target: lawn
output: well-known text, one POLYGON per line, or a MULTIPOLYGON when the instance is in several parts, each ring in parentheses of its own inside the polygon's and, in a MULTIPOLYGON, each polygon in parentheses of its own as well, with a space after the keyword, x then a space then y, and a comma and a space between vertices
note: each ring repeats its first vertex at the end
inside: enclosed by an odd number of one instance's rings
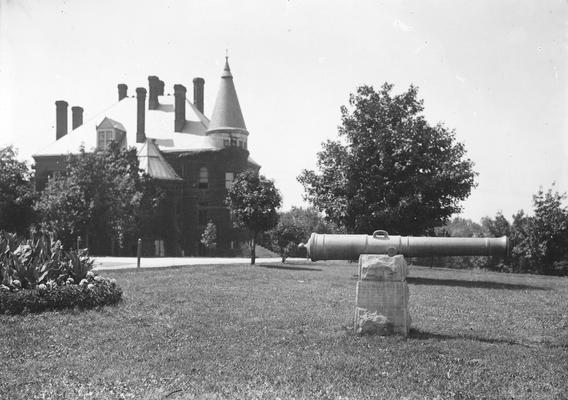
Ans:
POLYGON ((356 279, 356 265, 316 263, 308 264, 257 266, 244 265, 188 267, 150 270, 105 272, 103 276, 114 277, 125 292, 122 304, 89 311, 69 310, 19 316, 0 316, 0 399, 66 398, 139 399, 195 399, 254 398, 402 399, 472 399, 491 398, 566 399, 568 395, 568 278, 446 270, 412 267, 409 278, 412 328, 410 337, 358 337, 351 329, 356 279))

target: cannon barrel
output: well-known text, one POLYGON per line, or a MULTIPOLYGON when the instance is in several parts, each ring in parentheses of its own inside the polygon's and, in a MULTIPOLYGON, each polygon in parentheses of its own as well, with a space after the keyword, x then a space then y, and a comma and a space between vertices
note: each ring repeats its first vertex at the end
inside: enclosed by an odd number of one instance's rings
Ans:
POLYGON ((313 233, 305 246, 309 257, 312 261, 323 260, 357 260, 361 254, 387 254, 391 256, 399 254, 410 257, 437 256, 504 256, 508 254, 509 242, 507 237, 493 238, 423 237, 399 236, 389 236, 386 231, 376 231, 371 235, 327 234, 319 234, 313 233))

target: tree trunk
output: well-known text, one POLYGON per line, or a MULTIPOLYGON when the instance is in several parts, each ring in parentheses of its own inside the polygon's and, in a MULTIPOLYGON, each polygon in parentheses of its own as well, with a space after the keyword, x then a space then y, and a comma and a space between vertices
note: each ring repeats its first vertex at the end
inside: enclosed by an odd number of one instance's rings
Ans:
POLYGON ((251 250, 251 265, 255 265, 256 257, 256 233, 253 233, 251 240, 251 250))

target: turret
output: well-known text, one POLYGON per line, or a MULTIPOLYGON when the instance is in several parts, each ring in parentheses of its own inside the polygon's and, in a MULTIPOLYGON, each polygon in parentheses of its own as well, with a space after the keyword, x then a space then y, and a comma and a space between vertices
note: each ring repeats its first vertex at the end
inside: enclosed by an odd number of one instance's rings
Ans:
POLYGON ((228 56, 226 60, 212 115, 207 132, 217 147, 239 147, 245 149, 247 148, 247 139, 249 134, 244 121, 233 80, 228 61, 228 56))

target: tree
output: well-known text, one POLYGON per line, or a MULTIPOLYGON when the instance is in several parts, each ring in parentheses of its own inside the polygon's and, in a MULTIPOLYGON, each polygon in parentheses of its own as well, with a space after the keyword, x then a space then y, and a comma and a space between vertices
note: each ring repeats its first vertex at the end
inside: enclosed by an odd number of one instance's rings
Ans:
POLYGON ((217 244, 217 229, 215 224, 211 221, 209 221, 204 230, 201 237, 200 241, 206 249, 215 249, 217 244))
POLYGON ((50 223, 57 231, 58 235, 66 246, 70 246, 78 235, 82 235, 95 254, 115 254, 117 245, 120 252, 126 247, 126 243, 135 240, 134 236, 145 226, 155 230, 157 225, 148 223, 159 207, 164 196, 151 177, 142 173, 138 166, 138 160, 135 149, 121 149, 113 143, 108 150, 86 153, 82 148, 77 156, 70 155, 65 170, 61 176, 50 179, 35 207, 44 221, 50 223))
POLYGON ((275 226, 278 222, 278 215, 277 210, 281 205, 281 196, 273 182, 251 170, 238 174, 228 192, 226 199, 226 203, 229 208, 235 226, 246 228, 249 233, 249 243, 251 251, 251 264, 255 264, 256 255, 255 250, 257 238, 260 233, 268 230, 275 226))
POLYGON ((562 271, 555 271, 555 264, 568 261, 568 208, 563 204, 567 197, 565 193, 558 193, 551 188, 546 192, 541 189, 533 196, 534 216, 527 216, 521 211, 514 218, 513 225, 513 257, 521 269, 547 274, 554 274, 562 271))
POLYGON ((466 151, 463 144, 456 142, 454 131, 450 131, 441 124, 431 126, 422 116, 423 101, 417 99, 418 89, 412 85, 407 92, 397 95, 391 95, 393 84, 384 84, 378 92, 371 86, 360 86, 355 94, 350 95, 349 107, 341 107, 342 122, 339 128, 339 139, 326 141, 317 156, 318 173, 305 169, 298 178, 306 190, 305 198, 328 218, 351 233, 370 233, 379 228, 398 234, 422 234, 446 223, 451 215, 461 210, 460 202, 469 196, 476 174, 473 170, 473 162, 465 157, 466 151))
POLYGON ((293 206, 289 211, 280 213, 280 220, 289 222, 302 228, 304 232, 304 236, 301 240, 308 240, 311 233, 329 234, 332 233, 340 233, 340 229, 332 222, 326 220, 322 214, 313 207, 304 208, 293 206))
POLYGON ((34 217, 33 210, 34 193, 30 178, 30 172, 25 162, 16 160, 17 152, 11 145, 0 149, 0 229, 25 235, 34 217))
POLYGON ((297 254, 298 248, 298 244, 306 240, 306 234, 304 229, 289 219, 285 219, 281 218, 276 227, 269 232, 272 250, 277 251, 282 259, 282 263, 285 263, 286 258, 297 254))
POLYGON ((289 211, 279 213, 279 221, 277 226, 268 232, 267 237, 263 238, 262 245, 280 254, 284 262, 287 257, 302 257, 306 255, 305 249, 299 248, 297 244, 307 242, 311 234, 315 232, 320 234, 341 233, 335 224, 325 220, 324 216, 312 207, 305 208, 293 206, 289 211))
POLYGON ((500 210, 496 215, 494 219, 487 217, 482 218, 481 221, 482 228, 484 232, 486 237, 493 237, 510 236, 511 232, 511 225, 508 221, 503 215, 500 210))

